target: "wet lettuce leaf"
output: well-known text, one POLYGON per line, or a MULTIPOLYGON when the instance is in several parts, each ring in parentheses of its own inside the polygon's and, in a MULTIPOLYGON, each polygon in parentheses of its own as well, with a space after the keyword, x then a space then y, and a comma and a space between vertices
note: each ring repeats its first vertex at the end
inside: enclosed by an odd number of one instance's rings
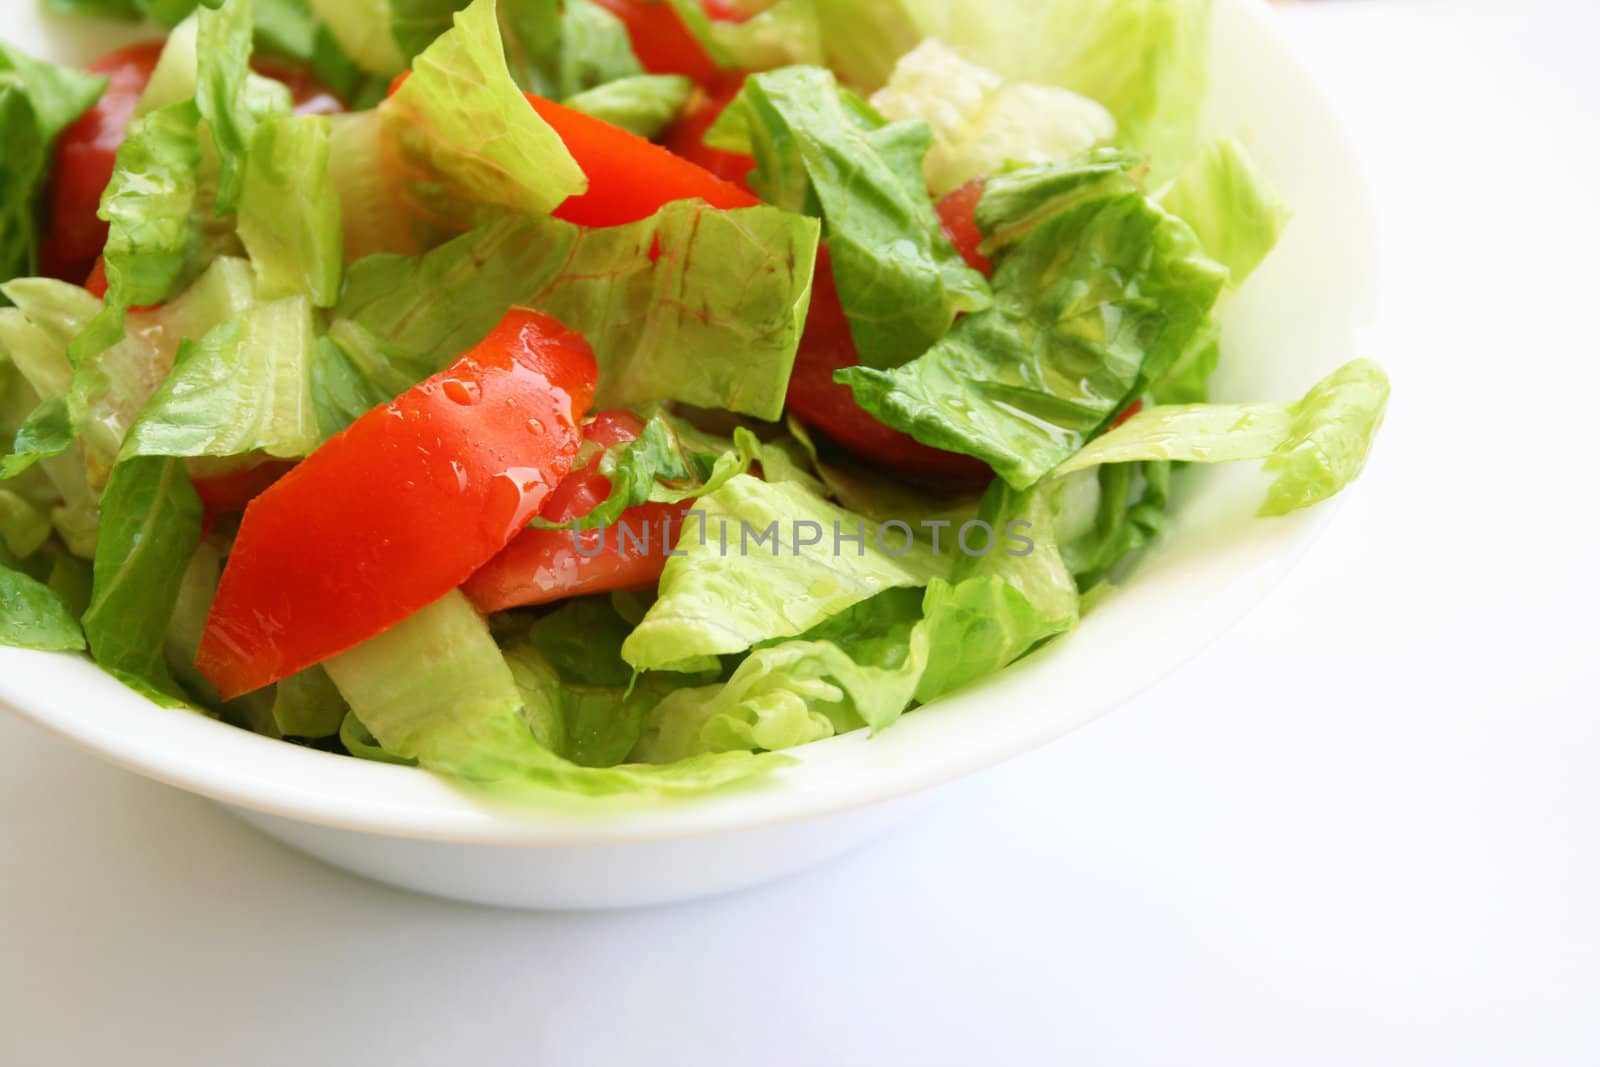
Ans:
POLYGON ((752 153, 758 163, 750 181, 766 200, 789 210, 822 216, 838 289, 862 363, 875 368, 894 368, 922 354, 946 332, 957 315, 989 307, 990 291, 982 276, 966 264, 943 230, 925 184, 922 164, 933 138, 925 122, 888 122, 854 94, 839 87, 833 73, 816 67, 794 67, 753 76, 706 137, 713 146, 752 153))
POLYGON ((1017 489, 1028 487, 1071 456, 1170 368, 1206 324, 1227 272, 1205 255, 1191 229, 1147 197, 1128 171, 1129 158, 1097 152, 1071 164, 1023 169, 993 180, 977 214, 996 259, 993 308, 965 317, 928 353, 897 370, 853 367, 838 373, 867 412, 929 445, 979 457, 1017 489))

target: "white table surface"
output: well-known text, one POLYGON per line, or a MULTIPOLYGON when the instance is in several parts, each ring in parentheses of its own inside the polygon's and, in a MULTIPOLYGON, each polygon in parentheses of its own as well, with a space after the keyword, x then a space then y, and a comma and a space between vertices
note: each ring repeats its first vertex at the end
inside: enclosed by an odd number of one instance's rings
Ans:
POLYGON ((109 768, 15 721, 0 723, 0 1065, 77 1065, 768 1064, 1592 1065, 1600 1061, 1600 672, 1595 453, 1600 450, 1599 66, 1600 4, 1367 2, 1304 5, 1281 16, 1347 102, 1385 194, 1392 300, 1381 352, 1396 381, 1395 406, 1372 467, 1319 547, 1267 604, 1196 663, 1108 720, 949 793, 901 832, 869 850, 789 882, 712 902, 620 915, 530 915, 443 904, 370 885, 293 854, 200 801, 109 768))

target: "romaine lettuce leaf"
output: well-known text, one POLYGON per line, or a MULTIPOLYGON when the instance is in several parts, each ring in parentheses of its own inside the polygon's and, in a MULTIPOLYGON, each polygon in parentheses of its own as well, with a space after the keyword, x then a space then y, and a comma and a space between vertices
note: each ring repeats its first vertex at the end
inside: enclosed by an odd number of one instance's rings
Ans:
POLYGON ((269 299, 305 292, 317 307, 331 307, 339 297, 343 260, 340 203, 329 172, 330 122, 324 115, 275 118, 260 125, 253 136, 238 209, 237 229, 255 270, 259 295, 269 299))
POLYGON ((758 774, 775 763, 746 752, 700 758, 660 768, 626 765, 602 769, 583 767, 557 755, 538 741, 528 722, 548 720, 547 709, 524 707, 530 701, 560 699, 548 683, 523 691, 484 622, 462 595, 454 592, 386 632, 324 664, 357 719, 387 757, 416 761, 426 769, 473 781, 518 783, 579 794, 699 792, 758 774))
POLYGON ((120 457, 123 462, 136 456, 235 457, 259 453, 276 458, 295 459, 309 455, 321 441, 312 395, 310 371, 315 340, 312 311, 308 298, 299 296, 253 305, 236 318, 214 328, 197 341, 183 341, 172 372, 154 393, 125 440, 120 457))
POLYGON ((175 696, 182 696, 165 660, 165 640, 186 571, 200 540, 202 508, 180 459, 139 457, 116 466, 102 501, 100 538, 94 561, 93 599, 82 623, 93 656, 100 665, 175 696))
POLYGON ((1210 49, 1211 0, 993 0, 979 4, 964 0, 903 0, 927 35, 957 46, 963 55, 1015 81, 1060 85, 1103 104, 1116 118, 1121 132, 1120 143, 1149 156, 1159 175, 1176 174, 1196 142, 1206 95, 1210 49))
POLYGON ((253 22, 251 0, 225 0, 217 9, 202 5, 197 14, 196 50, 197 66, 194 100, 206 123, 221 166, 214 208, 216 215, 229 214, 236 208, 242 186, 246 159, 256 127, 269 116, 289 114, 291 106, 290 92, 282 84, 253 74, 250 67, 253 22))
POLYGON ((800 635, 829 618, 890 588, 925 586, 932 578, 950 575, 951 561, 897 528, 887 530, 814 495, 798 483, 771 484, 743 474, 699 499, 678 540, 678 555, 668 560, 661 580, 659 599, 623 646, 623 657, 638 670, 668 670, 710 655, 738 653, 765 642, 800 635))
POLYGON ((1158 197, 1164 208, 1189 223, 1209 255, 1230 270, 1230 286, 1238 288, 1273 250, 1289 219, 1289 211, 1241 143, 1233 138, 1224 138, 1208 144, 1186 166, 1173 183, 1158 197))
POLYGON ((309 7, 326 26, 341 49, 363 69, 380 77, 392 78, 404 69, 408 58, 399 46, 392 29, 390 0, 308 0, 309 7))
POLYGON ((982 276, 966 264, 943 230, 926 187, 921 167, 932 137, 925 123, 887 123, 859 98, 839 87, 832 73, 818 68, 795 67, 753 76, 706 137, 715 147, 752 151, 758 163, 750 181, 768 201, 789 210, 818 212, 823 218, 839 294, 862 362, 870 367, 893 368, 919 356, 944 335, 958 314, 989 307, 991 294, 982 276))
POLYGON ((896 371, 854 366, 836 378, 852 386, 857 402, 876 417, 929 445, 980 457, 1017 489, 1031 485, 1072 455, 1172 366, 1205 324, 1227 274, 1222 267, 1205 257, 1192 231, 1145 196, 1115 156, 1093 155, 1078 163, 1027 169, 996 178, 978 211, 978 222, 997 251, 994 308, 965 317, 927 354, 896 371))
POLYGON ((0 543, 14 557, 20 560, 33 555, 51 536, 51 524, 47 516, 33 503, 10 488, 0 487, 0 543))
POLYGON ((336 736, 349 713, 348 705, 324 669, 314 666, 280 681, 275 688, 271 714, 278 731, 283 737, 322 738, 336 736))
POLYGON ((674 75, 639 75, 614 80, 566 98, 566 105, 643 137, 654 138, 674 121, 687 103, 694 86, 689 79, 674 75))
POLYGON ((930 125, 935 138, 923 165, 928 184, 934 196, 943 196, 976 177, 1001 174, 1012 164, 1041 164, 1074 158, 1115 136, 1116 123, 1100 104, 1060 87, 1008 81, 993 72, 969 62, 938 41, 928 40, 900 59, 887 85, 871 98, 872 106, 890 120, 922 120, 930 125))
POLYGON ((543 227, 552 260, 561 244, 554 231, 567 231, 570 249, 550 280, 527 286, 522 302, 549 312, 583 335, 594 348, 601 370, 597 407, 639 406, 670 400, 773 420, 781 416, 790 374, 808 309, 818 233, 816 222, 765 206, 721 212, 700 201, 676 201, 647 220, 625 226, 586 231, 554 220, 543 227))
POLYGON ((822 34, 826 65, 838 73, 845 83, 861 91, 872 91, 885 84, 899 58, 912 49, 924 36, 905 0, 814 0, 822 34))
POLYGON ((740 71, 759 71, 798 64, 823 65, 825 61, 823 42, 824 28, 819 16, 817 0, 776 0, 742 21, 712 21, 705 30, 725 68, 740 71))
POLYGON ((37 272, 38 258, 37 198, 50 170, 55 137, 97 100, 105 85, 105 78, 37 61, 6 45, 0 43, 0 144, 4 145, 4 161, 0 165, 0 282, 37 272))
POLYGON ((0 645, 46 651, 82 650, 86 647, 82 629, 67 604, 46 585, 20 572, 0 565, 0 645))
POLYGON ((589 183, 557 133, 531 108, 509 72, 496 17, 496 0, 476 0, 455 16, 455 25, 416 59, 412 76, 379 107, 383 131, 398 154, 401 168, 416 179, 411 187, 422 213, 468 226, 487 221, 500 212, 545 216, 570 196, 584 193, 589 183))
POLYGON ((522 88, 550 99, 562 100, 620 79, 628 79, 645 74, 634 53, 626 26, 607 10, 587 0, 518 0, 502 4, 500 14, 512 70, 522 88))
POLYGON ((1260 514, 1280 515, 1327 500, 1360 475, 1385 413, 1391 387, 1384 371, 1369 360, 1355 360, 1329 375, 1297 402, 1226 405, 1186 405, 1145 409, 1115 430, 1094 441, 1061 467, 1063 475, 1101 465, 1155 460, 1210 463, 1263 459, 1274 480, 1260 514))

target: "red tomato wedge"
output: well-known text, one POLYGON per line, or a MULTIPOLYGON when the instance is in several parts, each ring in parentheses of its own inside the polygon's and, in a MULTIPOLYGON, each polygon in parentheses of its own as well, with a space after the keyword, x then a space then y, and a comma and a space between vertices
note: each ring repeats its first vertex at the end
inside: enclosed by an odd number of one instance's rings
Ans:
POLYGON ((819 251, 811 306, 785 401, 789 411, 868 463, 895 473, 934 482, 980 485, 992 479, 990 467, 975 458, 932 448, 874 418, 857 404, 851 389, 834 381, 834 372, 860 363, 835 284, 827 248, 819 251))
MULTIPOLYGON (((622 21, 627 30, 636 55, 647 72, 654 74, 682 74, 703 84, 714 80, 720 72, 718 66, 684 23, 671 4, 663 0, 595 0, 598 4, 622 21)), ((713 18, 736 19, 730 8, 713 0, 703 6, 713 18)))
POLYGON ((983 238, 974 216, 986 190, 986 178, 978 177, 953 191, 937 202, 936 209, 946 234, 969 265, 988 277, 993 275, 993 263, 979 251, 983 238))
POLYGON ((662 139, 664 146, 674 153, 722 179, 748 189, 748 176, 755 166, 755 159, 748 155, 728 152, 708 147, 704 142, 704 136, 743 87, 744 75, 723 78, 712 86, 697 90, 683 114, 665 133, 662 139))
POLYGON ((580 419, 592 401, 598 374, 592 351, 582 338, 545 314, 516 308, 487 338, 446 370, 363 416, 261 494, 247 508, 205 629, 196 664, 225 700, 247 693, 338 654, 387 629, 460 585, 515 537, 569 472, 580 447, 580 419))
MULTIPOLYGON (((485 612, 552 603, 570 597, 652 587, 659 581, 669 551, 675 544, 692 501, 679 504, 644 504, 625 510, 616 526, 574 534, 571 530, 527 529, 465 584, 463 591, 485 612)), ((547 500, 540 516, 550 522, 569 523, 588 514, 610 494, 611 482, 599 473, 599 455, 584 469, 570 474, 547 500)), ((629 412, 602 412, 585 431, 586 439, 605 447, 632 441, 643 429, 642 423, 629 412)))
POLYGON ((557 218, 589 227, 617 226, 649 218, 671 201, 699 198, 718 209, 747 208, 761 203, 753 194, 654 143, 601 120, 540 97, 528 97, 534 108, 556 131, 590 181, 587 193, 567 199, 554 213, 557 218))
MULTIPOLYGON (((106 55, 87 69, 108 76, 108 87, 94 106, 63 132, 56 143, 51 186, 48 196, 46 234, 42 250, 42 272, 48 276, 79 283, 89 275, 107 240, 108 224, 97 217, 100 200, 112 174, 116 152, 121 145, 138 100, 150 79, 165 43, 158 40, 139 43, 106 55)), ((258 72, 284 82, 290 89, 297 114, 329 114, 344 110, 344 103, 320 85, 305 66, 269 58, 252 62, 258 72)), ((97 295, 104 295, 103 267, 99 272, 97 295)))
POLYGON ((149 81, 164 44, 158 40, 133 45, 104 56, 87 69, 107 76, 108 84, 100 99, 58 138, 55 148, 52 184, 48 195, 46 236, 42 246, 42 270, 46 275, 77 283, 83 281, 105 244, 109 225, 97 218, 98 203, 111 175, 117 149, 121 145, 136 104, 149 81))

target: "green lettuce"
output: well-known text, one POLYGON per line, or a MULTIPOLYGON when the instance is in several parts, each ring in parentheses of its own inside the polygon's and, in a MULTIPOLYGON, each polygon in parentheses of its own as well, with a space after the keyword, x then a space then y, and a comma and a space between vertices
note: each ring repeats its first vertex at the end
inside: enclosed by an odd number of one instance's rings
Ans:
POLYGON ((1297 402, 1157 407, 1144 410, 1079 452, 1058 471, 1064 475, 1102 465, 1156 460, 1207 463, 1263 459, 1274 479, 1260 514, 1274 517, 1329 499, 1360 475, 1385 413, 1390 392, 1389 380, 1380 367, 1368 360, 1357 360, 1332 373, 1297 402))
POLYGON ((624 24, 610 12, 587 0, 519 0, 502 4, 500 13, 513 72, 522 88, 553 100, 563 100, 612 82, 644 75, 624 24))
POLYGON ((945 338, 921 358, 894 371, 853 366, 836 377, 852 387, 858 404, 876 417, 929 445, 979 457, 1018 489, 1033 484, 1072 455, 1169 369, 1207 323, 1227 273, 1204 254, 1189 227, 1149 199, 1127 173, 1128 159, 1100 152, 1074 164, 1024 169, 993 180, 977 215, 997 258, 994 308, 961 319, 945 338))
POLYGON ((307 0, 311 10, 325 25, 339 48, 364 70, 380 77, 394 77, 406 67, 407 57, 396 40, 391 23, 390 0, 307 0))
POLYGON ((874 91, 886 82, 900 57, 913 48, 924 35, 905 0, 815 0, 827 66, 837 72, 846 84, 864 91, 874 91))
POLYGON ((700 498, 679 536, 678 555, 667 561, 657 602, 623 646, 624 659, 639 670, 668 670, 709 656, 741 652, 766 641, 800 635, 828 618, 888 589, 925 586, 932 578, 949 575, 950 562, 897 528, 886 529, 818 497, 798 483, 771 484, 743 474, 700 498))
MULTIPOLYGON (((254 24, 258 42, 275 53, 299 60, 310 60, 314 54, 316 35, 320 27, 304 0, 254 0, 254 24)), ((131 20, 148 18, 169 28, 177 26, 201 5, 201 0, 43 0, 44 6, 50 10, 68 14, 91 15, 131 20)))
POLYGON ((46 651, 82 650, 87 646, 77 619, 62 598, 46 585, 16 570, 0 565, 0 645, 46 651))
POLYGON ((1159 197, 1164 208, 1189 223, 1209 255, 1230 269, 1230 286, 1240 286, 1274 248, 1289 219, 1289 211, 1241 143, 1230 137, 1211 142, 1191 160, 1171 185, 1159 197))
POLYGON ((200 540, 201 506, 180 459, 140 457, 121 463, 113 472, 102 502, 100 538, 94 561, 93 598, 82 624, 95 660, 108 669, 175 696, 182 696, 165 660, 165 642, 184 576, 200 540))
POLYGON ((383 131, 397 152, 402 170, 417 177, 411 188, 423 212, 457 224, 484 223, 499 213, 546 215, 569 197, 583 193, 589 183, 561 139, 528 104, 508 69, 497 20, 495 0, 477 0, 455 16, 454 27, 435 41, 416 59, 412 76, 378 108, 383 131))
POLYGON ((1056 86, 1012 82, 967 60, 936 40, 928 40, 900 59, 886 86, 871 97, 872 106, 890 120, 922 120, 930 125, 934 139, 923 166, 930 190, 939 197, 978 177, 1001 174, 1013 164, 1040 164, 1073 158, 1114 137, 1117 123, 1099 103, 1056 86))
POLYGON ((0 487, 0 543, 14 557, 21 560, 33 555, 51 536, 51 524, 48 517, 32 502, 12 489, 0 487))
POLYGON ((321 115, 276 118, 258 126, 253 137, 239 203, 237 229, 257 276, 259 295, 270 299, 304 292, 318 307, 331 307, 339 297, 343 258, 340 202, 330 179, 329 160, 331 137, 329 120, 321 115))
POLYGON ((521 302, 545 310, 582 334, 594 348, 601 370, 597 407, 637 406, 672 400, 706 408, 720 408, 769 420, 779 419, 809 303, 818 232, 815 222, 766 206, 720 212, 699 201, 676 201, 645 221, 591 231, 556 222, 547 223, 543 233, 553 260, 564 234, 569 248, 550 280, 529 286, 521 302))
POLYGON ((232 212, 238 204, 247 156, 255 130, 262 121, 275 114, 287 114, 291 107, 290 93, 284 85, 253 74, 249 65, 253 48, 251 0, 226 0, 215 10, 203 5, 197 13, 196 49, 197 67, 194 100, 208 128, 221 167, 214 209, 219 216, 232 212))
POLYGON ((383 634, 329 661, 324 667, 350 705, 352 713, 385 756, 414 761, 424 768, 472 781, 518 783, 584 794, 701 792, 768 770, 774 761, 743 752, 685 761, 666 767, 623 765, 607 768, 583 767, 556 754, 538 740, 529 722, 549 719, 548 710, 527 704, 560 698, 548 682, 523 691, 484 621, 460 593, 452 593, 383 634))
POLYGON ((903 0, 925 33, 959 48, 964 55, 1014 81, 1059 85, 1101 103, 1116 117, 1121 134, 1120 143, 1150 157, 1160 173, 1176 173, 1197 141, 1209 77, 1211 0, 1001 0, 986 4, 961 0, 903 0))
POLYGON ((282 680, 275 687, 271 712, 277 730, 285 737, 322 738, 337 736, 349 713, 348 705, 326 672, 320 667, 312 667, 282 680))
POLYGON ((750 181, 767 200, 791 211, 810 211, 823 216, 838 292, 863 364, 890 369, 922 354, 944 334, 958 314, 988 307, 991 296, 982 276, 966 264, 945 233, 927 191, 921 166, 932 139, 926 123, 888 123, 854 94, 840 88, 831 72, 817 68, 797 67, 752 76, 708 135, 708 144, 753 153, 758 163, 750 181))
POLYGON ((137 456, 236 457, 259 453, 277 458, 296 459, 309 455, 321 441, 311 387, 311 368, 314 346, 314 320, 308 298, 299 296, 253 305, 238 317, 214 328, 196 342, 184 341, 172 371, 150 399, 120 450, 123 462, 137 456))
POLYGON ((687 103, 694 86, 688 78, 674 75, 639 75, 614 80, 565 98, 565 105, 647 138, 656 137, 674 121, 687 103))
POLYGON ((6 45, 0 43, 0 143, 6 147, 0 166, 0 282, 37 272, 40 239, 37 224, 38 195, 50 171, 53 145, 58 135, 97 100, 106 83, 104 78, 37 61, 6 45))

